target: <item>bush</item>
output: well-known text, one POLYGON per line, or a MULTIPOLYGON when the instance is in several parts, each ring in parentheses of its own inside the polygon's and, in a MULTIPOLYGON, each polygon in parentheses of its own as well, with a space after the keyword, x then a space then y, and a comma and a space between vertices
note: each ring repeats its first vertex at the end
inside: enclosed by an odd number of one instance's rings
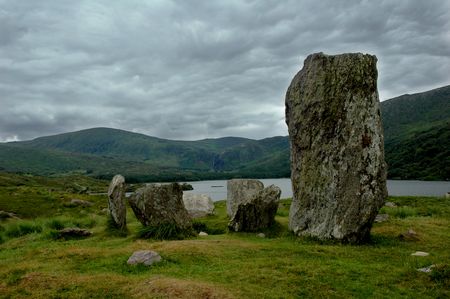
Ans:
POLYGON ((182 229, 172 223, 164 223, 154 226, 143 226, 138 232, 138 238, 145 238, 161 240, 180 240, 185 238, 190 237, 195 235, 193 229, 190 228, 182 229))

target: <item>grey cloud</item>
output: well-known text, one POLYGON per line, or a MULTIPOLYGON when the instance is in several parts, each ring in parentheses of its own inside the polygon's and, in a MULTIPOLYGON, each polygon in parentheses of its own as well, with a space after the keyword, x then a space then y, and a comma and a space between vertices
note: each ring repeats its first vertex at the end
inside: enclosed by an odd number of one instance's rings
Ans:
POLYGON ((26 1, 0 0, 0 141, 15 138, 22 139, 98 126, 115 127, 165 138, 182 139, 196 139, 234 135, 255 138, 287 134, 284 118, 284 94, 291 79, 302 66, 303 59, 310 53, 321 51, 331 54, 343 52, 367 52, 376 54, 379 60, 379 87, 381 99, 429 89, 449 83, 450 5, 447 1, 377 1, 181 1, 145 2, 139 1, 113 2, 104 0, 92 1, 26 1))

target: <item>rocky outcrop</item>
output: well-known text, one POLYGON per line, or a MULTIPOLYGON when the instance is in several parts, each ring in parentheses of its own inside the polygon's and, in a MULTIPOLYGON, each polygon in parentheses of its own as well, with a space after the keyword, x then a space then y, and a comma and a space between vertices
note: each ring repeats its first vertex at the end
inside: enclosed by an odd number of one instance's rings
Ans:
POLYGON ((200 194, 184 193, 183 196, 183 202, 185 207, 189 214, 193 218, 199 218, 214 214, 214 203, 209 196, 204 194, 200 194))
POLYGON ((281 193, 281 189, 275 185, 271 185, 243 201, 238 203, 235 213, 228 226, 231 231, 240 232, 238 231, 249 232, 255 232, 269 227, 273 225, 275 221, 275 214, 276 214, 281 193))
POLYGON ((113 177, 108 190, 108 205, 111 219, 113 220, 116 227, 122 230, 126 230, 126 215, 125 194, 126 188, 125 183, 125 179, 122 175, 117 175, 113 177))
POLYGON ((129 198, 129 202, 134 213, 139 221, 145 226, 150 226, 155 227, 161 225, 173 225, 178 229, 184 230, 192 227, 191 219, 183 203, 182 197, 183 195, 181 186, 176 183, 171 184, 150 184, 142 188, 137 189, 135 193, 129 198))
POLYGON ((286 122, 288 126, 291 151, 291 175, 293 190, 293 199, 290 211, 289 227, 295 234, 314 236, 320 239, 336 239, 349 242, 361 242, 367 240, 373 222, 387 195, 386 186, 386 168, 384 158, 383 139, 377 85, 376 57, 371 55, 355 54, 345 54, 333 56, 318 53, 307 56, 302 69, 294 78, 286 93, 286 122))
POLYGON ((227 209, 227 213, 230 218, 234 218, 233 217, 237 209, 238 203, 245 202, 249 199, 254 195, 264 189, 263 183, 257 180, 249 179, 231 179, 233 180, 228 180, 227 185, 227 203, 226 201, 227 209))

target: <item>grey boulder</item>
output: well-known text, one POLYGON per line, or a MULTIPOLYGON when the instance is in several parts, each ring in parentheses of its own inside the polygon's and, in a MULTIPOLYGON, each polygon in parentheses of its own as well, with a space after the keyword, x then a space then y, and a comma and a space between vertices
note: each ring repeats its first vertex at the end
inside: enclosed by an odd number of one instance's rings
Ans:
POLYGON ((263 183, 258 180, 250 179, 231 179, 233 180, 228 180, 227 185, 227 200, 226 204, 227 208, 227 213, 230 218, 233 218, 239 204, 246 201, 254 195, 264 189, 263 183))
POLYGON ((200 194, 184 193, 183 196, 183 202, 185 207, 189 214, 193 218, 199 218, 214 214, 214 203, 209 196, 204 194, 200 194))
POLYGON ((161 257, 157 252, 149 250, 139 250, 141 251, 136 251, 131 255, 127 261, 127 264, 132 265, 142 264, 146 266, 149 266, 153 264, 161 261, 162 259, 161 257))
POLYGON ((137 189, 135 193, 128 200, 133 211, 139 221, 145 226, 157 226, 165 224, 175 225, 177 228, 184 229, 190 229, 192 226, 191 219, 183 203, 182 197, 183 195, 181 186, 176 183, 171 184, 150 184, 144 187, 137 189))
POLYGON ((269 227, 273 225, 275 221, 275 214, 276 214, 281 193, 281 189, 275 185, 271 185, 243 201, 238 204, 236 211, 228 226, 231 231, 240 232, 255 232, 269 227))

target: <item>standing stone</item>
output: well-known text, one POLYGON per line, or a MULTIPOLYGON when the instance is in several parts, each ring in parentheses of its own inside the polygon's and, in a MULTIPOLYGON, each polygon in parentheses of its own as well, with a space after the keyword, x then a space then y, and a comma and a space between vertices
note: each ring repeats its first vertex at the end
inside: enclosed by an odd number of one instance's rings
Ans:
POLYGON ((126 229, 126 216, 125 193, 126 188, 125 183, 125 178, 120 175, 115 175, 112 180, 109 187, 108 192, 108 204, 109 208, 110 216, 114 223, 119 229, 124 230, 126 229))
POLYGON ((386 182, 386 168, 384 159, 383 136, 377 88, 377 80, 376 57, 359 53, 331 56, 320 53, 307 56, 303 69, 294 77, 286 95, 286 122, 288 126, 291 151, 291 175, 293 191, 293 199, 290 211, 289 227, 295 234, 314 236, 320 239, 337 239, 346 242, 361 242, 368 239, 372 224, 387 195, 386 182))
POLYGON ((200 194, 184 193, 183 196, 183 202, 185 207, 189 214, 193 218, 199 218, 214 214, 214 203, 209 196, 204 194, 200 194))
POLYGON ((233 180, 228 180, 227 185, 227 213, 230 218, 233 218, 239 203, 244 202, 260 191, 264 189, 263 183, 258 180, 250 179, 231 179, 233 180))
POLYGON ((191 229, 192 225, 190 216, 184 206, 182 198, 183 195, 182 188, 179 184, 174 183, 172 184, 150 184, 142 188, 137 189, 134 195, 129 198, 129 203, 137 218, 144 226, 156 226, 168 224, 173 225, 180 229, 191 229))
POLYGON ((276 214, 281 193, 281 189, 274 185, 272 185, 258 192, 249 198, 242 202, 238 203, 235 213, 228 225, 229 229, 236 232, 242 231, 245 232, 255 232, 272 226, 275 222, 275 214, 276 214))

